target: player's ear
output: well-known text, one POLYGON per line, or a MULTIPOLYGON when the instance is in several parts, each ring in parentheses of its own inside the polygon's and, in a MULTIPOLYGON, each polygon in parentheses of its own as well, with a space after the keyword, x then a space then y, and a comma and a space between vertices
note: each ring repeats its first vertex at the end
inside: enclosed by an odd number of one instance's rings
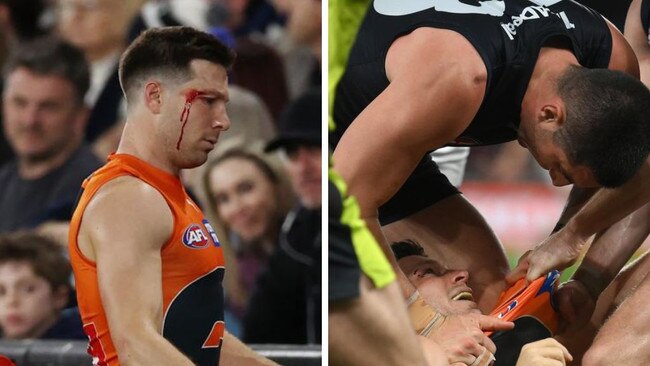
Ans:
POLYGON ((154 114, 159 114, 161 110, 162 104, 162 88, 159 82, 154 81, 150 81, 145 84, 144 89, 144 103, 147 108, 154 114))
POLYGON ((543 129, 554 131, 561 127, 564 124, 566 115, 563 103, 559 103, 557 104, 548 104, 543 106, 540 110, 538 116, 538 121, 543 129))

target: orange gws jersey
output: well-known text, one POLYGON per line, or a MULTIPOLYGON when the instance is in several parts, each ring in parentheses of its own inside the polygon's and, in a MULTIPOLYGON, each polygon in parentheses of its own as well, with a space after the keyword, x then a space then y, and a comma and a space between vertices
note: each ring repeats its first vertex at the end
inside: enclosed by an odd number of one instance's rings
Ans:
MULTIPOLYGON (((560 275, 559 271, 555 270, 548 273, 545 277, 541 277, 532 282, 527 287, 525 278, 520 279, 511 287, 503 292, 500 297, 495 308, 490 314, 491 315, 507 321, 514 321, 526 317, 531 318, 535 320, 548 330, 549 336, 556 333, 559 322, 559 316, 555 308, 553 296, 558 284, 560 275)), ((492 332, 486 332, 489 336, 492 332)))
POLYGON ((162 268, 163 314, 162 335, 197 365, 218 365, 223 334, 225 329, 224 316, 224 298, 222 284, 224 273, 224 260, 218 237, 196 204, 189 198, 178 177, 156 168, 133 156, 125 154, 111 154, 107 163, 83 182, 81 195, 70 224, 69 243, 69 252, 77 289, 77 298, 85 332, 89 339, 88 351, 95 366, 118 366, 119 362, 99 293, 96 264, 81 253, 77 240, 81 219, 88 204, 97 191, 107 182, 118 177, 128 175, 136 177, 147 183, 159 191, 166 201, 173 215, 174 227, 170 240, 161 247, 162 268))

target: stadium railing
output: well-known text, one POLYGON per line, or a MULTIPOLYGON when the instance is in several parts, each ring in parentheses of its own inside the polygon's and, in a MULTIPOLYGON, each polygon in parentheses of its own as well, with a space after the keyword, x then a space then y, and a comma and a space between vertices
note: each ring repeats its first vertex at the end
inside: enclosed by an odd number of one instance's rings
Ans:
MULTIPOLYGON (((0 343, 0 354, 8 357, 15 361, 17 366, 89 366, 93 363, 86 352, 87 342, 77 341, 33 340, 12 341, 3 339, 0 343)), ((254 350, 282 365, 289 366, 312 366, 321 365, 322 352, 321 345, 281 345, 262 344, 258 345, 250 345, 254 350)))

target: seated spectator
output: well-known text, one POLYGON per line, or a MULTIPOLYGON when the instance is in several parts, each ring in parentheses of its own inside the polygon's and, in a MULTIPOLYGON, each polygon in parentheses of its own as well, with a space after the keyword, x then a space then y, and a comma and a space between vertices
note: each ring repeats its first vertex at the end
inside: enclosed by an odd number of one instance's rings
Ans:
POLYGON ((52 339, 85 339, 79 314, 76 308, 64 310, 70 297, 71 288, 70 283, 71 267, 62 250, 55 242, 30 232, 21 232, 0 236, 0 331, 3 339, 24 339, 29 338, 52 339))
POLYGON ((321 86, 321 8, 322 4, 321 0, 274 0, 277 9, 287 17, 286 30, 286 38, 292 46, 289 51, 283 47, 279 48, 284 56, 286 67, 291 98, 293 100, 295 96, 300 95, 310 88, 321 86))
MULTIPOLYGON (((87 118, 87 111, 82 101, 88 86, 88 68, 81 51, 61 41, 50 38, 43 38, 21 44, 9 58, 5 67, 5 80, 3 100, 4 130, 6 136, 16 154, 15 158, 0 168, 0 232, 4 232, 33 227, 51 219, 68 220, 82 181, 101 165, 88 146, 83 144, 83 136, 87 118)), ((68 242, 64 236, 61 242, 68 242)))
POLYGON ((282 23, 282 19, 272 4, 266 0, 223 0, 214 2, 212 7, 219 6, 222 12, 226 12, 228 16, 226 21, 228 26, 237 37, 247 37, 256 34, 264 34, 268 32, 268 28, 272 25, 282 23))
POLYGON ((282 113, 279 135, 266 146, 267 151, 281 150, 283 163, 299 202, 287 216, 281 230, 278 247, 270 259, 267 271, 261 275, 255 292, 251 298, 244 322, 244 341, 251 343, 265 343, 312 344, 321 342, 321 184, 322 165, 321 146, 321 90, 313 90, 300 97, 282 113))
POLYGON ((85 140, 92 143, 96 153, 103 159, 117 148, 123 125, 121 113, 123 98, 118 77, 118 63, 120 54, 126 49, 129 26, 143 4, 144 0, 58 0, 57 5, 57 29, 63 39, 82 50, 90 66, 90 87, 85 96, 85 102, 91 109, 88 127, 85 132, 85 140))
MULTIPOLYGON (((45 8, 44 0, 0 0, 0 66, 4 64, 5 59, 9 51, 16 45, 23 41, 26 41, 42 34, 43 30, 39 26, 39 20, 45 8)), ((0 132, 0 165, 9 160, 14 155, 4 135, 0 132)), ((0 115, 0 130, 2 127, 2 118, 0 115)), ((2 88, 2 81, 0 78, 0 91, 2 88)))
POLYGON ((321 23, 322 19, 321 10, 322 4, 321 0, 285 0, 284 9, 287 15, 287 30, 290 37, 297 43, 308 47, 314 56, 321 62, 321 23))
POLYGON ((215 213, 216 223, 221 224, 234 250, 237 262, 239 284, 245 296, 239 299, 228 298, 231 310, 239 319, 243 316, 248 300, 248 294, 252 293, 259 273, 266 269, 268 259, 277 246, 278 238, 283 220, 292 204, 291 196, 282 178, 269 162, 254 152, 239 147, 227 151, 209 163, 204 176, 204 188, 208 195, 208 204, 215 213))

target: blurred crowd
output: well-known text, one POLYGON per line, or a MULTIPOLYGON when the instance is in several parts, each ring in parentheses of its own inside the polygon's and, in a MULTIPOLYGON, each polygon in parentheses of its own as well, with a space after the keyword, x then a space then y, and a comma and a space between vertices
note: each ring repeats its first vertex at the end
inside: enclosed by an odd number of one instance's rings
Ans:
POLYGON ((227 108, 232 124, 202 167, 182 172, 185 185, 217 231, 229 266, 224 283, 226 298, 226 323, 229 331, 248 343, 321 344, 321 0, 0 0, 0 53, 2 101, 0 148, 0 336, 7 339, 41 338, 84 339, 67 257, 68 224, 82 181, 105 162, 108 155, 116 150, 124 124, 126 107, 118 79, 118 64, 121 53, 141 31, 153 27, 188 25, 212 34, 237 52, 237 59, 229 74, 230 101, 227 108))

